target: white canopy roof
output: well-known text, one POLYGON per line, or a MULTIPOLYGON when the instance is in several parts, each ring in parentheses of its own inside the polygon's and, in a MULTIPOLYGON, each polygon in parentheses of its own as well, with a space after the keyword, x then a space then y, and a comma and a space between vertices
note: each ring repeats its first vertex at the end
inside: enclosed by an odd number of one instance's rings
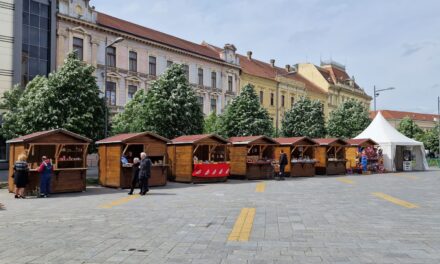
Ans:
POLYGON ((380 144, 392 143, 396 145, 404 145, 408 146, 423 145, 423 143, 419 142, 407 137, 395 129, 383 116, 379 111, 375 118, 367 128, 359 135, 354 139, 362 139, 369 138, 375 141, 380 144))

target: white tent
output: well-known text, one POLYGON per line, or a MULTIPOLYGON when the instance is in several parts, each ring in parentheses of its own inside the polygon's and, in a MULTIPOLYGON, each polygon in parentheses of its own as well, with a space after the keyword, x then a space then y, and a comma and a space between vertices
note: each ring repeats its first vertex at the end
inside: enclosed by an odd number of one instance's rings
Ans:
POLYGON ((424 170, 429 169, 425 155, 425 151, 423 143, 409 138, 397 131, 383 116, 379 111, 375 118, 372 122, 361 134, 356 137, 356 139, 363 139, 370 138, 379 144, 383 151, 384 162, 384 166, 387 171, 395 171, 403 166, 403 150, 410 150, 413 155, 414 155, 416 163, 413 169, 418 170, 424 170))

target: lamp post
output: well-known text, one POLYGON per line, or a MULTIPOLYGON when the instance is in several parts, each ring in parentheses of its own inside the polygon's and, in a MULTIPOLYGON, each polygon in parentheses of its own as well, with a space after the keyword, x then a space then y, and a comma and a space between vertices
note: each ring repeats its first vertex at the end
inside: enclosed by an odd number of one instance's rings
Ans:
POLYGON ((384 89, 376 89, 376 86, 374 86, 374 110, 376 113, 376 97, 378 97, 381 91, 393 90, 397 88, 393 87, 389 87, 384 89))
POLYGON ((105 43, 105 55, 104 74, 104 97, 106 106, 105 109, 105 123, 104 136, 105 138, 108 137, 108 110, 107 95, 106 91, 107 79, 108 61, 107 56, 107 49, 117 43, 124 41, 124 38, 120 37, 116 38, 114 41, 109 44, 108 45, 108 40, 106 36, 105 43))

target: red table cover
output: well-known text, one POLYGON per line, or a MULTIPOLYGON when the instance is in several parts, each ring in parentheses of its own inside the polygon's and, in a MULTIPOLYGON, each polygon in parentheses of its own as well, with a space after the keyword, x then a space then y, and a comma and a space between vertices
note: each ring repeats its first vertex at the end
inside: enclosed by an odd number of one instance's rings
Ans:
POLYGON ((228 177, 229 175, 230 169, 230 165, 227 163, 219 163, 217 164, 194 164, 194 169, 192 175, 192 176, 197 177, 205 178, 224 177, 228 177))

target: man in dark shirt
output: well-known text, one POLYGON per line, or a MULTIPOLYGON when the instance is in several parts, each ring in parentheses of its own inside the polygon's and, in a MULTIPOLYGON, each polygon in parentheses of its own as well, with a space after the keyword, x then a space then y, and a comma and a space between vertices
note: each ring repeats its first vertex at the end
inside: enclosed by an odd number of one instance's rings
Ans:
POLYGON ((280 152, 279 163, 280 169, 279 176, 279 180, 284 180, 285 174, 285 167, 288 163, 287 156, 282 149, 280 152))
POLYGON ((139 183, 141 191, 140 190, 140 195, 145 195, 149 190, 148 181, 151 175, 151 168, 152 164, 150 159, 147 156, 145 152, 142 152, 140 156, 141 156, 141 159, 139 167, 139 183))

